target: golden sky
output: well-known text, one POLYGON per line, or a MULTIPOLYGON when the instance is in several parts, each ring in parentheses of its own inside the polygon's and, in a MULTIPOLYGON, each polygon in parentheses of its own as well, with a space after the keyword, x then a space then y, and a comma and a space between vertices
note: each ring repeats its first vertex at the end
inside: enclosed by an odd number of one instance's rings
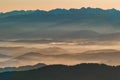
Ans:
POLYGON ((67 8, 65 9, 74 8, 89 7, 94 7, 94 8, 98 7, 99 8, 108 9, 113 8, 120 9, 120 0, 0 0, 0 12, 3 12, 15 10, 32 10, 37 9, 48 10, 58 8, 67 8))

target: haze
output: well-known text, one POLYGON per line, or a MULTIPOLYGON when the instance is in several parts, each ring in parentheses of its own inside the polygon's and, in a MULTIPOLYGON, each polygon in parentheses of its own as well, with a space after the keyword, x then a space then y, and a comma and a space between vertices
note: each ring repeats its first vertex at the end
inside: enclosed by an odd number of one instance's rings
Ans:
MULTIPOLYGON (((112 9, 104 10, 100 8, 89 8, 92 7, 97 7, 99 6, 94 6, 95 4, 99 5, 97 4, 103 1, 94 2, 96 1, 92 0, 94 1, 73 1, 57 1, 59 2, 53 1, 38 1, 34 2, 30 1, 21 1, 17 0, 19 1, 12 1, 5 2, 7 1, 0 1, 3 3, 7 3, 7 6, 5 4, 0 8, 2 8, 6 11, 13 10, 26 9, 27 11, 21 10, 23 11, 13 11, 5 13, 0 13, 0 67, 14 67, 30 65, 34 65, 39 63, 52 64, 65 64, 72 65, 82 63, 102 63, 112 65, 120 65, 120 23, 120 11, 115 9, 112 9), (60 8, 76 8, 74 7, 79 8, 83 6, 87 7, 88 4, 91 7, 78 9, 53 9, 59 7, 60 8), (27 10, 29 9, 39 9, 37 8, 48 10, 52 7, 52 10, 48 11, 36 10, 27 10), (49 5, 53 5, 54 2, 55 6, 51 6, 49 5), (38 6, 39 7, 35 7, 33 6, 38 6), (82 6, 79 2, 81 2, 82 6), (67 6, 64 5, 66 4, 67 6), (10 8, 13 7, 15 8, 10 8), (4 9, 7 8, 6 10, 4 9)), ((108 6, 104 7, 105 3, 107 5, 105 0, 104 4, 100 4, 103 8, 107 8, 110 4, 108 6)), ((117 7, 112 6, 116 2, 115 0, 111 6, 113 7, 115 8, 117 7)), ((112 3, 112 0, 111 2, 108 3, 112 3)))

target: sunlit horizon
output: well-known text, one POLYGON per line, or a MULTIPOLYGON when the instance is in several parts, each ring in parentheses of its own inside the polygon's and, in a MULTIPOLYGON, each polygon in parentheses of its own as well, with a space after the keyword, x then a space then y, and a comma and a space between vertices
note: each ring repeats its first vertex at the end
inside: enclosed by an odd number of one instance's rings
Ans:
POLYGON ((82 7, 86 7, 99 8, 106 9, 110 9, 114 8, 120 10, 120 6, 119 5, 120 1, 116 0, 110 0, 112 1, 106 0, 99 0, 101 1, 95 0, 71 0, 67 1, 69 0, 64 1, 60 0, 54 0, 50 1, 46 0, 34 0, 36 1, 32 0, 25 0, 27 1, 21 0, 3 0, 5 1, 0 1, 0 12, 7 12, 15 10, 34 10, 38 9, 43 10, 47 10, 47 11, 52 9, 61 8, 69 9, 72 8, 76 8, 78 9, 82 7))
POLYGON ((49 11, 57 9, 67 9, 65 10, 75 9, 88 8, 99 9, 106 10, 115 9, 119 11, 120 11, 120 9, 112 8, 105 8, 93 7, 82 7, 78 8, 54 8, 46 10, 47 9, 19 9, 6 11, 0 11, 1 13, 5 13, 15 11, 31 11, 40 10, 45 11, 49 11))

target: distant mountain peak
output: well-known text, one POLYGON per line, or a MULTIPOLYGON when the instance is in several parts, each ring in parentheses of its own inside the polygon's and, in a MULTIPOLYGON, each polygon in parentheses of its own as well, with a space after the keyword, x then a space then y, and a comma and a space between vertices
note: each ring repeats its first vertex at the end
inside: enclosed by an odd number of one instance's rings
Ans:
MULTIPOLYGON (((103 10, 107 11, 107 10, 111 10, 114 11, 112 10, 116 11, 120 11, 114 8, 108 9, 104 10, 106 9, 99 8, 85 7, 81 7, 80 9, 76 8, 64 9, 66 8, 60 8, 52 9, 48 11, 39 9, 33 10, 14 10, 9 12, 5 12, 5 13, 9 13, 14 12, 14 13, 19 12, 28 12, 30 11, 35 12, 33 11, 40 12, 52 12, 63 11, 76 10, 103 10)), ((2 12, 0 12, 0 13, 4 13, 2 12)))

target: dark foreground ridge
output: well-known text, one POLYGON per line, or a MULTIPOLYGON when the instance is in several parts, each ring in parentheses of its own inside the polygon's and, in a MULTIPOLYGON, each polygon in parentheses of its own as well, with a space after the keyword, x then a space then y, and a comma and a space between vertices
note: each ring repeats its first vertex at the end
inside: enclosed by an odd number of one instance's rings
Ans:
POLYGON ((27 71, 21 71, 11 72, 1 73, 0 76, 0 80, 120 80, 120 68, 118 65, 117 67, 109 66, 102 64, 81 64, 79 65, 73 66, 57 65, 46 66, 41 68, 27 71))

